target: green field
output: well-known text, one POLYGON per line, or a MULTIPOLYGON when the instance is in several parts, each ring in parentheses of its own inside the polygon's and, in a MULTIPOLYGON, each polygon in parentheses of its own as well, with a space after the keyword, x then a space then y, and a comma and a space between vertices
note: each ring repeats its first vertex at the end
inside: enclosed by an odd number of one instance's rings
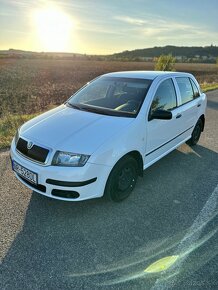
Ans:
MULTIPOLYGON (((114 71, 133 70, 154 70, 154 63, 142 62, 95 61, 59 60, 29 59, 0 59, 0 148, 5 148, 9 145, 16 130, 23 122, 44 111, 51 107, 61 104, 83 85, 87 82, 101 74, 114 71)), ((176 70, 189 72, 193 73, 201 85, 203 90, 218 88, 218 67, 214 64, 176 64, 176 70)))

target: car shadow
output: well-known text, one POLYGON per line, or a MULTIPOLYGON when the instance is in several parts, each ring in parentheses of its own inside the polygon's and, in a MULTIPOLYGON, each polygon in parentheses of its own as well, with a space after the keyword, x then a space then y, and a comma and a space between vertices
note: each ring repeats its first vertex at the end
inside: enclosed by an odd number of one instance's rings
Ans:
MULTIPOLYGON (((171 255, 207 201, 217 184, 217 174, 218 154, 201 146, 196 146, 193 150, 187 145, 183 145, 145 171, 143 178, 139 178, 136 188, 131 196, 122 203, 114 203, 101 199, 73 203, 54 200, 47 198, 36 193, 32 193, 22 230, 16 237, 2 263, 0 289, 119 289, 150 289, 158 277, 149 277, 149 279, 136 279, 135 273, 142 271, 151 263, 164 256, 171 255), (121 285, 119 280, 123 277, 129 277, 123 279, 121 285)), ((207 245, 208 260, 212 260, 218 249, 214 247, 214 242, 207 245)), ((208 225, 208 233, 214 225, 214 220, 210 218, 208 225)))

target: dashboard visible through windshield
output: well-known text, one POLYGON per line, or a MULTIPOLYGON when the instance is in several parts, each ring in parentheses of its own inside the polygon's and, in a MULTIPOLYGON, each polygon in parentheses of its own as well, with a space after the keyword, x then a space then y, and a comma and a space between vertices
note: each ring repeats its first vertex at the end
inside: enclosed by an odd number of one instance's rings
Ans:
POLYGON ((109 77, 101 77, 88 84, 71 97, 66 104, 76 109, 94 112, 95 113, 117 116, 132 117, 136 117, 141 107, 152 81, 151 80, 131 78, 109 77))

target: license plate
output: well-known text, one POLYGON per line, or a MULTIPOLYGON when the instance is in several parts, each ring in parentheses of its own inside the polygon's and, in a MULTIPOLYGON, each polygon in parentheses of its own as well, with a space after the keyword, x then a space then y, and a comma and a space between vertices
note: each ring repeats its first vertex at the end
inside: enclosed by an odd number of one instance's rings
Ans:
POLYGON ((37 181, 38 177, 37 174, 26 168, 19 164, 13 160, 12 161, 12 169, 19 175, 30 182, 37 185, 38 181, 38 179, 37 181))

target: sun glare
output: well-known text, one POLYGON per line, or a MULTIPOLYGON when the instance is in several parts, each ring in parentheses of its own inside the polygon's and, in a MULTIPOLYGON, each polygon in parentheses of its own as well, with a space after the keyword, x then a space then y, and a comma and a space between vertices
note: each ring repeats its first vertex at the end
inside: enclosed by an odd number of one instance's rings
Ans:
POLYGON ((39 40, 43 51, 60 52, 69 51, 70 44, 72 36, 73 23, 69 16, 60 10, 56 8, 52 7, 48 7, 48 8, 36 11, 35 11, 34 15, 34 19, 39 40))

